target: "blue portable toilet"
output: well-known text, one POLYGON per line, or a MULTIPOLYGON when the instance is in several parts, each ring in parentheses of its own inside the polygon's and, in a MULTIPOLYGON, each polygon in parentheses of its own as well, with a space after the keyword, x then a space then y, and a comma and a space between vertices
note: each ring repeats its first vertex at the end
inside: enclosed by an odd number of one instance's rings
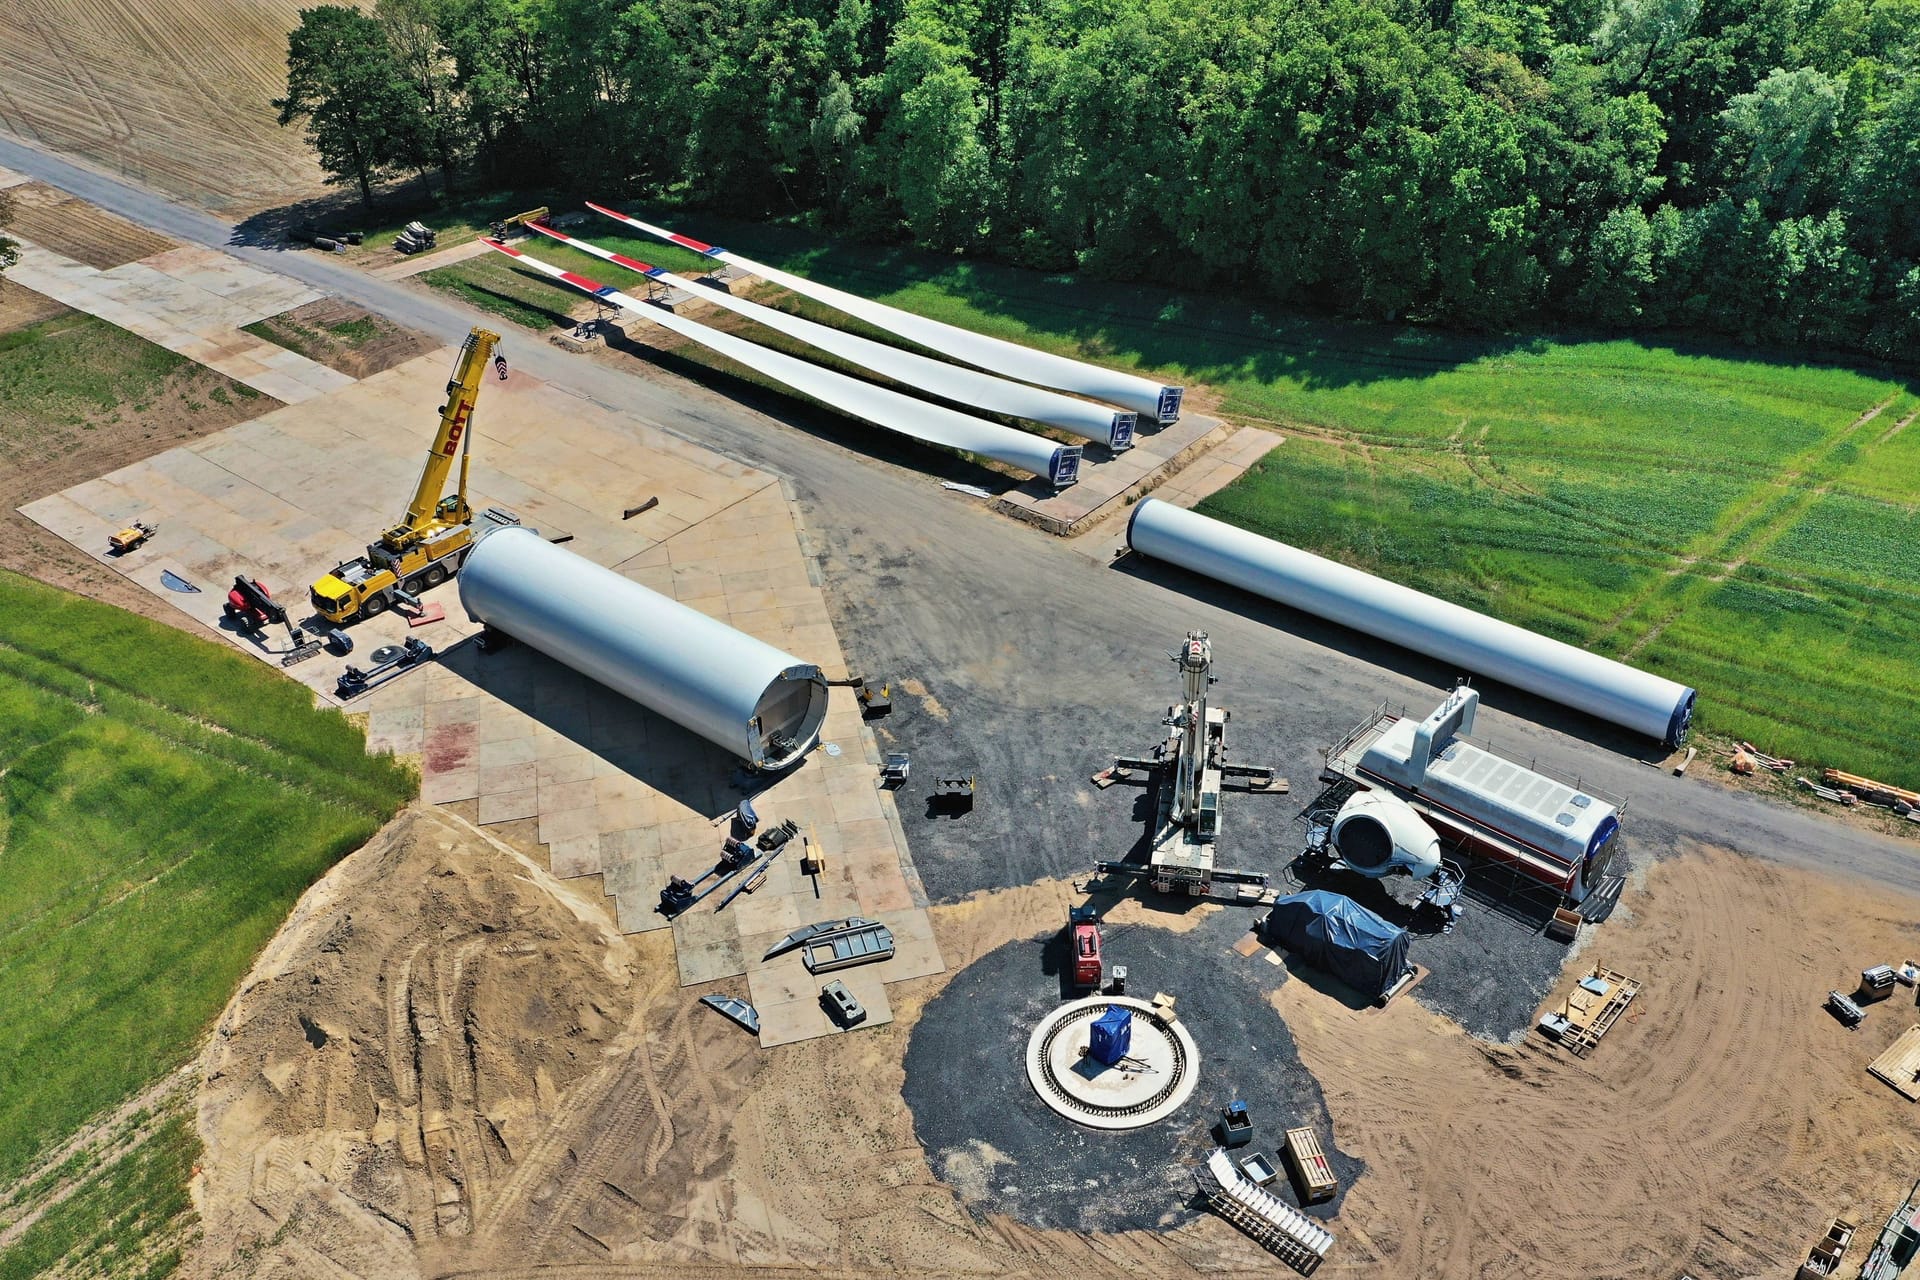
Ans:
POLYGON ((1103 1065, 1113 1066, 1130 1052, 1132 1011, 1122 1006, 1113 1006, 1092 1025, 1088 1054, 1103 1065))

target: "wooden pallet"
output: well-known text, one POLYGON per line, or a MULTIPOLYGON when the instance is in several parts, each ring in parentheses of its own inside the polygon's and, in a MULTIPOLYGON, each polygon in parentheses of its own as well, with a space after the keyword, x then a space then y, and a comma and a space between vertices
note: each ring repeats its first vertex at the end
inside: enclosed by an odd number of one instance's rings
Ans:
POLYGON ((1565 1003, 1565 1015, 1572 1024, 1572 1030, 1559 1041, 1576 1057, 1586 1057, 1618 1020, 1641 988, 1639 980, 1597 965, 1587 976, 1600 979, 1610 988, 1606 997, 1596 996, 1577 985, 1565 1003))
POLYGON ((1920 1101, 1920 1025, 1915 1025, 1905 1032, 1881 1055, 1868 1065, 1868 1071, 1911 1101, 1920 1101))
POLYGON ((1285 1130, 1282 1154, 1305 1203, 1316 1203, 1334 1198, 1338 1191, 1338 1180, 1318 1141, 1314 1129, 1302 1127, 1285 1130))

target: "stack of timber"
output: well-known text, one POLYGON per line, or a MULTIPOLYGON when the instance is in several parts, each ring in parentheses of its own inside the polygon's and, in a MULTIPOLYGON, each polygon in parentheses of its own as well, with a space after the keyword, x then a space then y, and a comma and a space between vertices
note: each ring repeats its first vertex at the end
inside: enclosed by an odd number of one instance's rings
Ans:
POLYGON ((1829 787, 1848 792, 1868 803, 1894 808, 1906 814, 1920 808, 1920 793, 1829 768, 1824 770, 1823 777, 1829 787))
POLYGON ((1920 1025, 1915 1025, 1905 1032, 1879 1057, 1869 1064, 1868 1071, 1911 1101, 1920 1101, 1920 1025))

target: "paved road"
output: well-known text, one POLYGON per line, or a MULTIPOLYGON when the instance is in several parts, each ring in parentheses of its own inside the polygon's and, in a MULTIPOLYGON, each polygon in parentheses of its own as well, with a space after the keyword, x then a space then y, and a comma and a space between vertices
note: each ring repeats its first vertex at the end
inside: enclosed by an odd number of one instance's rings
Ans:
MULTIPOLYGON (((1085 778, 1109 754, 1148 746, 1176 686, 1165 654, 1190 626, 1212 633, 1236 756, 1274 763, 1308 791, 1323 747, 1384 699, 1428 710, 1453 673, 1373 642, 1168 570, 1108 563, 1102 547, 1075 546, 1033 531, 938 488, 926 469, 959 467, 704 373, 699 383, 636 359, 631 373, 530 339, 510 343, 515 364, 553 384, 786 477, 801 502, 824 562, 843 645, 862 670, 922 681, 928 699, 906 696, 886 730, 915 753, 917 774, 977 769, 985 788, 976 812, 960 822, 917 812, 920 793, 910 788, 903 807, 920 869, 936 899, 1050 875, 1073 876, 1137 838, 1130 792, 1092 792, 1085 778)), ((1643 744, 1497 687, 1488 691, 1479 729, 1504 753, 1576 772, 1593 786, 1631 797, 1628 825, 1636 860, 1663 855, 1694 838, 1799 865, 1850 873, 1907 889, 1920 889, 1920 844, 1861 832, 1700 779, 1675 779, 1640 762, 1643 744)), ((36 176, 145 226, 190 243, 220 247, 454 344, 479 314, 443 296, 374 278, 318 254, 235 245, 232 225, 139 187, 0 136, 0 165, 36 176)), ((1269 867, 1295 840, 1298 797, 1232 799, 1223 861, 1269 867)), ((1118 532, 1087 535, 1110 546, 1118 532)))

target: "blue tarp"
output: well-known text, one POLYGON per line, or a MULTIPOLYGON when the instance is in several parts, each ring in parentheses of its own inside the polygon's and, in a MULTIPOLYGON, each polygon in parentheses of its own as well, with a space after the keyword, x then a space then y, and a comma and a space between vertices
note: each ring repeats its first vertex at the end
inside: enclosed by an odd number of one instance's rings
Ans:
POLYGON ((1125 1007, 1113 1006, 1092 1025, 1088 1055, 1105 1065, 1112 1066, 1126 1056, 1130 1050, 1132 1012, 1125 1007))
POLYGON ((1313 890, 1277 899, 1264 923, 1263 936, 1370 996, 1384 995, 1407 969, 1407 932, 1347 897, 1325 890, 1313 890))

